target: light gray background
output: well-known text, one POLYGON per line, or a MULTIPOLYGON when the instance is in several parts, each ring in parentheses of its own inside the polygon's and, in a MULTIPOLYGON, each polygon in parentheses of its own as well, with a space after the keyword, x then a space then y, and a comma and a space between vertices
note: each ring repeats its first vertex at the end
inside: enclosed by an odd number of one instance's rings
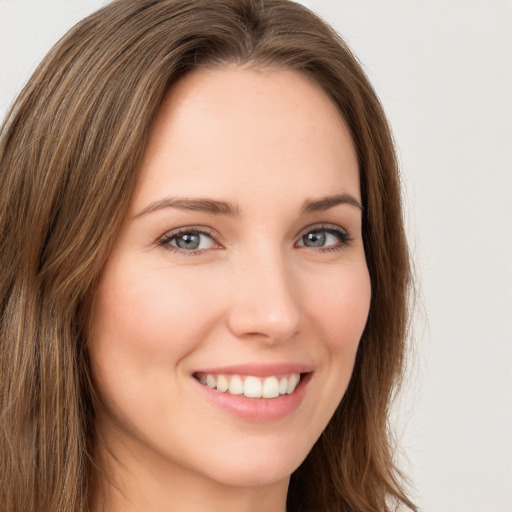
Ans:
MULTIPOLYGON (((512 2, 505 0, 302 0, 304 4, 318 12, 344 36, 362 62, 390 117, 403 167, 408 229, 418 273, 420 296, 415 326, 415 351, 411 374, 396 419, 404 451, 403 461, 416 485, 416 500, 424 512, 512 512, 512 70, 512 2)), ((106 2, 99 0, 0 0, 0 116, 4 116, 13 98, 47 50, 74 23, 106 2)))

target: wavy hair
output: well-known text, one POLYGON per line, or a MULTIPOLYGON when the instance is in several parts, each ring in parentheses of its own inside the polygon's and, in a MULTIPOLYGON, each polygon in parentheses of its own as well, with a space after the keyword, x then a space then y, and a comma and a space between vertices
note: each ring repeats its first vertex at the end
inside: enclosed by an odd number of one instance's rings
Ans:
POLYGON ((402 219, 399 176, 392 138, 383 110, 365 74, 345 43, 328 25, 304 7, 287 0, 117 0, 80 22, 57 43, 34 73, 9 112, 0 134, 0 510, 5 512, 88 511, 91 476, 94 471, 94 391, 89 373, 85 329, 96 284, 129 202, 152 123, 166 93, 183 76, 198 68, 221 68, 228 65, 294 70, 309 77, 327 93, 349 126, 357 152, 363 205, 363 238, 372 287, 371 307, 349 387, 327 428, 289 482, 288 509, 295 512, 385 512, 401 505, 416 510, 403 489, 403 479, 394 463, 388 420, 390 401, 402 376, 407 322, 410 266, 402 219))

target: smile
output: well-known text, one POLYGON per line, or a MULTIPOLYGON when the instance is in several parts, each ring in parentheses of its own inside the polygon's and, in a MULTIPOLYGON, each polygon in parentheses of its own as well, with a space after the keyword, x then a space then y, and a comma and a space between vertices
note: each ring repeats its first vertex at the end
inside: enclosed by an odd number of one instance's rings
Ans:
POLYGON ((263 378, 250 375, 246 376, 204 373, 197 373, 193 376, 202 384, 221 393, 227 393, 233 395, 243 395, 248 398, 259 398, 270 399, 292 394, 300 381, 301 375, 298 373, 293 373, 283 376, 268 376, 263 378))

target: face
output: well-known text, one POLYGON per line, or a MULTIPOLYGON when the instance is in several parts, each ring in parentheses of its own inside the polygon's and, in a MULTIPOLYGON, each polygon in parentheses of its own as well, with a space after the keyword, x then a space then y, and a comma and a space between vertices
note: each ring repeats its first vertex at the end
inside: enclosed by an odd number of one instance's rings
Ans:
POLYGON ((333 103, 316 85, 294 71, 233 69, 198 71, 187 76, 169 93, 154 124, 131 205, 105 267, 93 307, 89 351, 93 377, 104 405, 98 409, 98 429, 122 464, 167 471, 233 486, 264 485, 287 479, 306 456, 334 413, 349 383, 359 340, 367 320, 371 291, 361 234, 360 188, 357 158, 349 131, 333 103))

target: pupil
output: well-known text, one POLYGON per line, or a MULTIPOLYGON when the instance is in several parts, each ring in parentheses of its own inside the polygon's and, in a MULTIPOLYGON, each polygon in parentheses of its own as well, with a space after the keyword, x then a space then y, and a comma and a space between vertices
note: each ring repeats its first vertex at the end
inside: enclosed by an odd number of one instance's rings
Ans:
POLYGON ((308 233, 305 237, 304 243, 309 246, 312 247, 321 247, 325 245, 326 239, 326 234, 323 232, 318 232, 316 233, 308 233))
POLYGON ((176 239, 176 243, 179 248, 184 249, 198 249, 200 242, 200 236, 197 234, 183 234, 176 239))

